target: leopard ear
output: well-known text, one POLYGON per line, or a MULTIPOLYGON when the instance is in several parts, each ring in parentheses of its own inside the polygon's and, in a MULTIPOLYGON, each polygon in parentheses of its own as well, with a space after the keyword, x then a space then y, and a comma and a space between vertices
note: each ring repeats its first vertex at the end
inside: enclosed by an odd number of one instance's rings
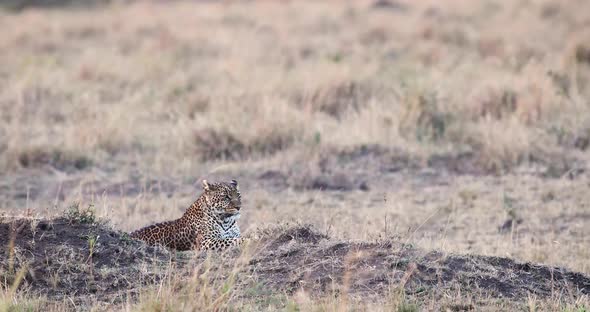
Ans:
POLYGON ((207 180, 203 180, 202 183, 203 189, 206 191, 210 191, 211 188, 209 182, 208 184, 207 180))
POLYGON ((237 190, 238 186, 238 182, 235 180, 231 180, 231 185, 235 187, 237 190))

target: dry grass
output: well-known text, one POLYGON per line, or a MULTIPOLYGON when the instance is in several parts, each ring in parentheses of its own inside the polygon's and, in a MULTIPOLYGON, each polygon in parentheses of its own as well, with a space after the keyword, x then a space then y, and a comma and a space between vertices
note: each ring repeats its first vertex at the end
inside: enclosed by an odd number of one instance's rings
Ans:
POLYGON ((577 26, 586 16, 573 3, 556 7, 538 0, 523 7, 522 2, 501 5, 455 3, 440 8, 434 3, 417 3, 404 10, 372 8, 370 3, 352 5, 259 3, 256 11, 239 4, 224 5, 179 3, 174 5, 138 4, 102 8, 88 12, 28 11, 3 17, 3 24, 12 31, 5 33, 0 44, 3 51, 1 102, 3 112, 2 169, 13 170, 41 163, 79 167, 79 162, 102 162, 142 153, 140 161, 165 172, 198 168, 203 159, 248 158, 306 145, 321 136, 321 143, 348 146, 371 143, 402 147, 427 158, 433 150, 451 146, 475 150, 486 170, 504 170, 529 161, 531 155, 551 153, 576 154, 576 147, 559 144, 560 133, 573 136, 572 140, 587 140, 588 120, 584 120, 587 97, 588 70, 583 47, 588 32, 577 26), (212 153, 209 149, 211 133, 225 137, 225 144, 212 153), (40 153, 67 155, 65 160, 40 153), (546 10, 557 12, 548 17, 543 15, 546 10), (24 23, 28 27, 8 27, 24 23), (544 40, 534 40, 542 32, 544 40), (271 11, 274 19, 264 18, 271 11))
MULTIPOLYGON (((590 275, 590 225, 587 164, 590 141, 590 50, 589 6, 587 1, 512 1, 503 3, 459 0, 428 1, 280 2, 116 2, 86 10, 38 9, 0 12, 0 201, 0 214, 33 214, 50 216, 77 201, 82 208, 92 204, 96 213, 124 231, 179 216, 198 194, 199 180, 237 178, 243 188, 245 212, 241 224, 246 232, 284 220, 306 220, 336 238, 371 240, 395 237, 426 249, 499 256, 560 266, 590 275)), ((146 291, 138 305, 131 299, 127 309, 165 310, 182 301, 189 310, 210 306, 214 301, 187 302, 186 293, 197 287, 197 280, 183 281, 178 293, 173 275, 158 291, 146 291)), ((337 298, 310 298, 300 295, 274 298, 268 309, 338 310, 349 303, 352 309, 373 310, 373 303, 337 298)), ((576 310, 576 302, 551 302, 529 298, 531 310, 576 310)), ((425 301, 403 303, 399 298, 391 301, 391 307, 419 305, 422 309, 432 309, 425 301)), ((0 298, 0 306, 22 302, 18 293, 0 298)), ((258 303, 233 301, 255 311, 258 303)))

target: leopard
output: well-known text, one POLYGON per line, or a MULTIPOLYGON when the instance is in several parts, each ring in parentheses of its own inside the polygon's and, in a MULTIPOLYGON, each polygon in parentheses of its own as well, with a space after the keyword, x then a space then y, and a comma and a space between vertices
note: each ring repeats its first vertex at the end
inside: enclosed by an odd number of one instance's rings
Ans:
POLYGON ((203 191, 197 199, 185 212, 179 219, 154 224, 134 231, 129 234, 131 238, 143 241, 150 245, 159 245, 179 251, 196 250, 223 250, 240 245, 243 241, 237 222, 241 215, 240 210, 242 205, 240 192, 237 181, 211 183, 204 179, 202 183, 203 191))

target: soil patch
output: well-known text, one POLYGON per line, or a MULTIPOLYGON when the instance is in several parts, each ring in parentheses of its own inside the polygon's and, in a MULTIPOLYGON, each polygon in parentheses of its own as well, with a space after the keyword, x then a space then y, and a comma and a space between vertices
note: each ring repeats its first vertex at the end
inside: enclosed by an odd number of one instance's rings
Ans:
POLYGON ((283 290, 290 293, 302 290, 314 296, 345 292, 351 295, 378 300, 401 288, 410 296, 441 297, 459 290, 471 294, 481 294, 483 298, 504 298, 520 302, 533 295, 539 298, 549 298, 557 294, 566 294, 570 298, 577 298, 582 295, 590 295, 590 277, 558 267, 551 267, 530 263, 520 263, 511 259, 473 255, 455 255, 423 250, 395 241, 371 243, 334 241, 306 227, 281 230, 277 233, 268 233, 267 240, 262 239, 262 248, 250 262, 251 267, 270 288, 283 290), (298 236, 285 233, 306 233, 298 236), (321 238, 312 240, 308 237, 321 238))
POLYGON ((9 286, 13 285, 19 273, 25 273, 24 278, 19 285, 20 289, 46 296, 50 299, 58 301, 67 298, 84 302, 100 301, 119 302, 124 292, 139 286, 156 283, 161 277, 158 268, 166 266, 171 256, 168 250, 157 247, 152 247, 130 239, 126 234, 112 229, 107 225, 96 223, 82 223, 62 218, 49 220, 18 219, 0 223, 0 277, 9 286))

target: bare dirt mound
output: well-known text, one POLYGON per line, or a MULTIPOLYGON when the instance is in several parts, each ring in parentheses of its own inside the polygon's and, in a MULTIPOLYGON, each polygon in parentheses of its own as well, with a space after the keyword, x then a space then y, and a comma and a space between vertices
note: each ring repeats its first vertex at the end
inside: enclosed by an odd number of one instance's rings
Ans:
MULTIPOLYGON (((293 294, 302 291, 313 297, 344 294, 378 301, 400 292, 416 300, 430 300, 459 292, 478 298, 501 298, 514 302, 523 302, 531 295, 541 298, 553 298, 558 295, 565 300, 575 300, 581 296, 590 295, 590 277, 561 268, 516 262, 511 259, 468 255, 449 255, 434 251, 429 252, 395 241, 377 243, 337 241, 306 226, 285 226, 260 230, 254 234, 252 256, 238 275, 237 297, 247 297, 253 281, 267 293, 293 294)), ((211 257, 223 257, 222 261, 216 261, 212 270, 222 271, 232 267, 239 256, 237 251, 220 254, 209 254, 189 252, 177 253, 129 239, 126 234, 111 229, 103 224, 80 218, 75 219, 62 218, 51 220, 38 220, 22 219, 0 222, 0 269, 0 277, 8 286, 22 275, 19 289, 55 300, 67 299, 90 304, 96 303, 111 304, 122 303, 140 288, 155 284, 163 278, 171 262, 180 273, 211 257)))
POLYGON ((269 287, 290 292, 301 290, 313 295, 345 291, 349 294, 366 297, 382 297, 402 288, 406 294, 415 297, 441 297, 447 294, 460 291, 483 298, 504 298, 516 301, 522 301, 532 295, 538 298, 549 298, 558 295, 573 299, 590 294, 590 277, 561 268, 519 262, 506 258, 471 255, 450 255, 435 251, 426 251, 395 241, 377 243, 333 241, 307 227, 294 227, 288 229, 269 231, 262 240, 261 249, 250 263, 251 269, 263 278, 269 287))
POLYGON ((75 219, 60 218, 51 220, 18 219, 0 223, 0 277, 7 287, 17 283, 21 290, 45 296, 52 300, 60 300, 64 299, 88 302, 107 301, 113 303, 120 302, 122 291, 132 290, 138 286, 155 283, 161 278, 158 268, 166 265, 171 256, 168 251, 161 248, 155 248, 130 239, 125 233, 116 231, 105 225, 94 222, 90 219, 81 218, 75 219))

